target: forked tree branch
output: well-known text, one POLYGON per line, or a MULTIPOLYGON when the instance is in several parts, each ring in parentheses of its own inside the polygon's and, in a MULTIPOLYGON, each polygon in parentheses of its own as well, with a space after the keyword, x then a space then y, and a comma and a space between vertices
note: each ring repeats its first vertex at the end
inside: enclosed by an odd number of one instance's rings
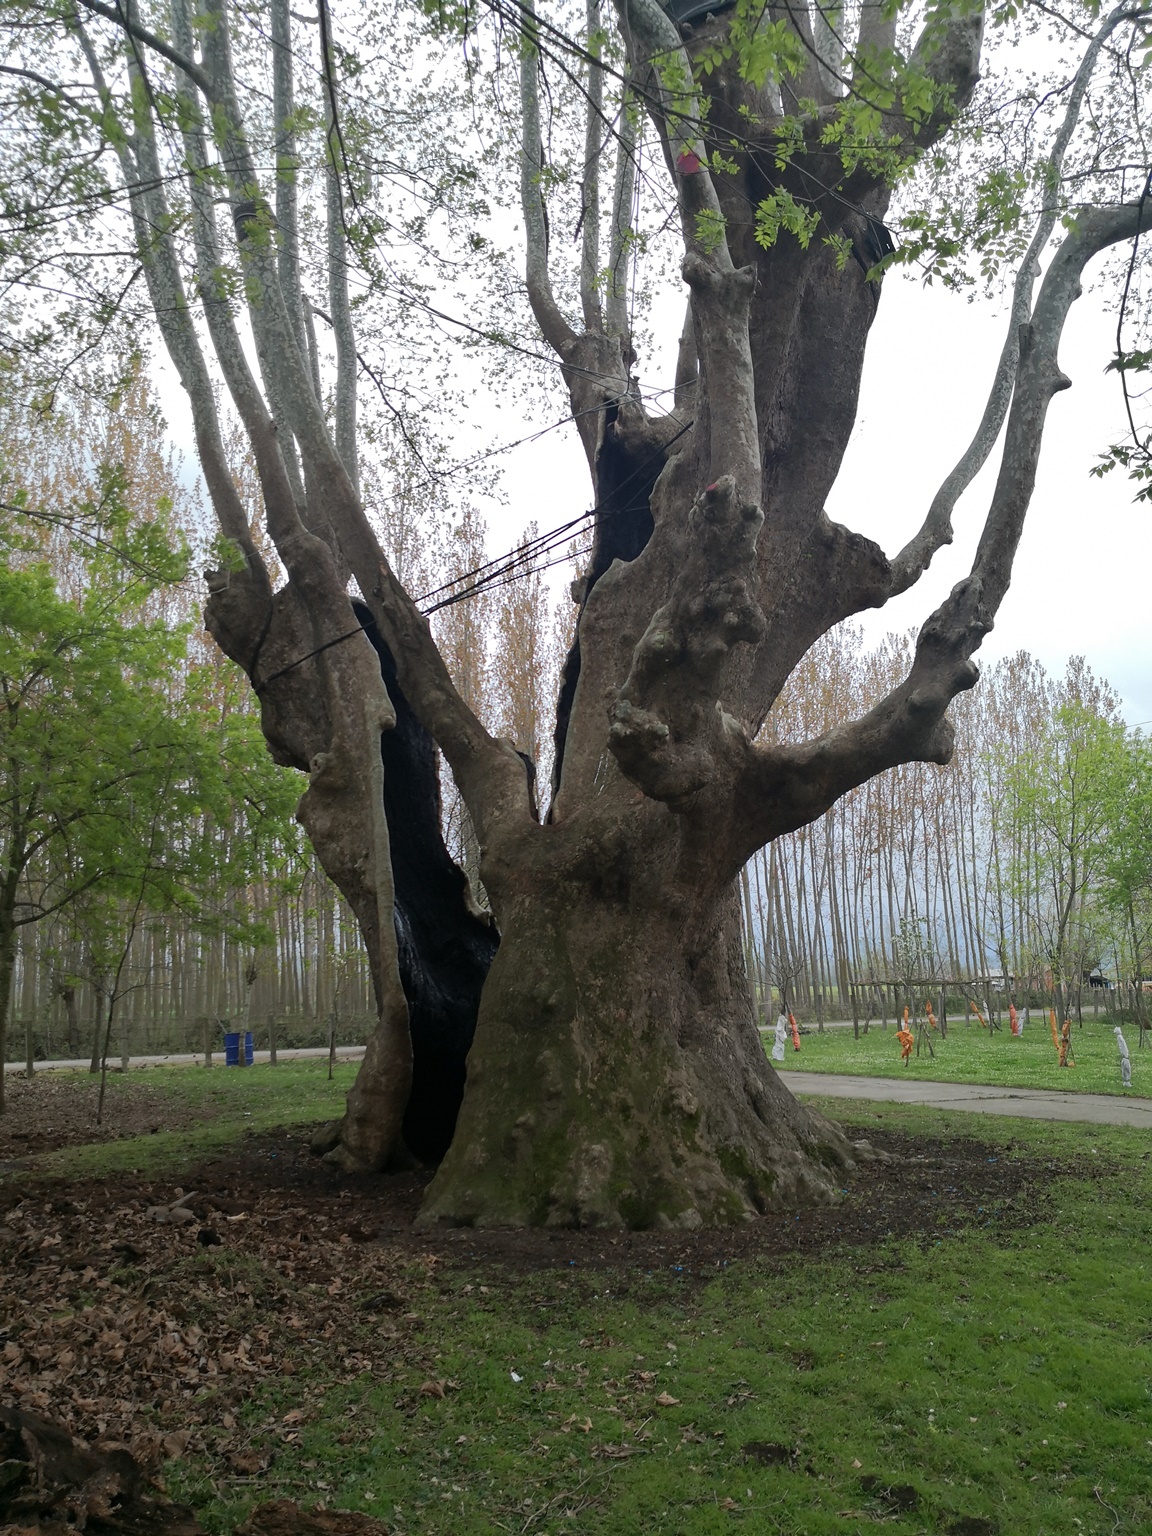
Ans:
MULTIPOLYGON (((226 0, 207 0, 211 24, 203 35, 204 70, 168 44, 157 47, 211 103, 214 137, 227 181, 247 276, 248 309, 263 370, 282 387, 285 412, 302 449, 308 473, 308 522, 326 521, 336 538, 330 552, 322 539, 316 547, 318 578, 330 555, 347 560, 395 658, 403 686, 421 720, 444 751, 478 828, 512 819, 533 824, 524 767, 513 751, 492 738, 456 691, 424 618, 391 572, 326 427, 281 289, 274 240, 239 109, 230 55, 226 0)), ((151 127, 145 149, 151 172, 143 174, 128 143, 119 146, 134 227, 161 332, 192 404, 199 456, 222 530, 244 551, 251 574, 270 591, 267 574, 255 548, 222 446, 211 381, 192 320, 171 236, 172 220, 154 192, 162 186, 151 127)), ((112 12, 94 1, 86 7, 116 24, 136 43, 153 46, 153 35, 134 23, 131 12, 112 12)), ((242 380, 226 329, 219 330, 225 344, 221 363, 250 406, 260 396, 253 379, 242 380)), ((77 18, 73 26, 108 109, 115 107, 93 48, 77 18)), ((337 646, 323 654, 338 669, 359 647, 337 646)), ((281 498, 281 504, 295 512, 295 495, 281 498)), ((367 699, 366 685, 355 688, 350 696, 367 699)))
MULTIPOLYGON (((129 198, 129 212, 150 298, 164 341, 191 405, 198 456, 222 532, 243 552, 249 577, 270 596, 268 574, 251 536, 246 515, 227 463, 211 379, 192 320, 171 232, 172 225, 164 202, 150 122, 145 122, 130 145, 124 137, 117 140, 116 148, 129 198)), ((88 34, 77 14, 72 26, 106 112, 114 109, 113 97, 88 34)))
POLYGON ((733 873, 763 843, 816 819, 841 796, 884 769, 909 761, 949 762, 954 736, 945 712, 957 694, 974 685, 979 675, 972 657, 991 628, 1010 581, 1013 561, 1034 487, 1046 415, 1052 397, 1071 383, 1058 368, 1058 347, 1070 307, 1081 291, 1081 276, 1087 263, 1108 247, 1152 228, 1152 203, 1139 202, 1108 209, 1082 209, 1048 266, 1030 323, 1023 328, 1000 471, 971 571, 923 626, 909 677, 863 717, 804 744, 766 747, 743 743, 744 763, 738 775, 727 825, 733 873))
MULTIPOLYGON (((800 41, 804 52, 804 65, 798 77, 785 77, 781 82, 781 101, 787 112, 797 112, 802 101, 815 101, 825 106, 839 95, 830 85, 828 67, 830 51, 827 47, 827 36, 819 37, 809 8, 808 0, 780 0, 768 8, 772 19, 785 18, 800 41)), ((817 12, 817 24, 826 34, 828 26, 820 12, 819 0, 812 0, 812 9, 817 12)))
POLYGON ((1103 45, 1119 25, 1133 14, 1130 4, 1117 7, 1103 22, 1088 47, 1072 84, 1065 112, 1043 169, 1044 201, 1034 234, 1017 273, 1005 339, 983 415, 971 443, 937 492, 920 529, 892 561, 891 596, 895 596, 911 587, 928 567, 936 552, 953 541, 952 515, 954 506, 988 459, 1006 419, 1018 362, 1021 330, 1030 313, 1035 284, 1039 276, 1041 258, 1051 236, 1059 210, 1060 179, 1065 155, 1103 45))
MULTIPOLYGON (((391 571, 327 427, 294 336, 278 278, 272 242, 257 229, 240 243, 247 274, 248 309, 265 378, 275 376, 283 393, 290 424, 301 447, 308 484, 308 521, 310 527, 331 529, 339 557, 346 561, 397 663, 402 686, 419 717, 444 752, 479 832, 509 817, 531 820, 526 779, 517 755, 496 741, 462 700, 433 641, 428 624, 391 571)), ((207 0, 209 14, 216 20, 204 39, 205 66, 219 102, 214 120, 221 159, 229 181, 233 205, 261 201, 260 186, 237 101, 224 0, 207 0)))

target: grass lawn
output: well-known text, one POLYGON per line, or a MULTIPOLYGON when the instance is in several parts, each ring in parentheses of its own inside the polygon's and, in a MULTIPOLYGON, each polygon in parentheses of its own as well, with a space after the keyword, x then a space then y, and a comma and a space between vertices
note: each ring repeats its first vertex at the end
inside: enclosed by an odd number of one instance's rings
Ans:
MULTIPOLYGON (((91 1144, 69 1145, 33 1157, 31 1166, 44 1175, 78 1177, 145 1168, 154 1171, 179 1169, 246 1135, 269 1127, 320 1122, 343 1114, 344 1098, 355 1077, 359 1063, 337 1061, 329 1082, 327 1060, 307 1058, 273 1066, 263 1064, 244 1069, 187 1065, 142 1068, 108 1074, 105 1119, 114 1128, 121 1110, 127 1124, 140 1117, 131 1114, 134 1101, 145 1098, 158 1129, 150 1134, 91 1144), (166 1118, 180 1121, 178 1129, 166 1129, 166 1118)), ((56 1071, 38 1074, 32 1085, 8 1078, 9 1096, 13 1100, 30 1089, 38 1094, 49 1119, 68 1128, 73 1140, 79 1123, 94 1125, 96 1080, 85 1073, 56 1071)), ((29 1108, 35 1113, 35 1096, 29 1108)))
POLYGON ((1137 1050, 1138 1032, 1132 1027, 1124 1028, 1132 1059, 1132 1088, 1121 1087, 1118 1051, 1111 1021, 1086 1019, 1083 1027, 1072 1025, 1073 1066, 1060 1069, 1046 1017, 1034 1012, 1024 1034, 1013 1038, 1006 1027, 992 1034, 977 1023, 949 1022, 947 1039, 932 1034, 933 1057, 926 1048, 903 1064, 893 1024, 885 1032, 877 1022, 856 1040, 850 1027, 803 1034, 799 1053, 788 1044, 782 1069, 985 1084, 1152 1097, 1152 1050, 1137 1050))
MULTIPOLYGON (((1079 1166, 1079 1176, 1053 1178, 1050 1208, 1041 1224, 1010 1231, 988 1230, 779 1263, 740 1261, 699 1285, 667 1272, 555 1269, 525 1276, 492 1267, 410 1268, 408 1284, 420 1345, 381 1376, 343 1371, 319 1339, 294 1376, 258 1386, 240 1408, 241 1425, 254 1445, 278 1447, 258 1490, 244 1479, 225 1483, 189 1458, 170 1468, 169 1485, 219 1531, 230 1529, 256 1497, 318 1498, 380 1516, 397 1536, 470 1536, 499 1531, 697 1536, 740 1528, 799 1536, 864 1532, 880 1522, 895 1533, 953 1532, 960 1536, 1075 1536, 1152 1528, 1152 1339, 1147 1326, 1152 1190, 1146 1139, 1135 1131, 995 1122, 975 1128, 984 1157, 1038 1156, 1079 1166)), ((853 1107, 858 1125, 939 1132, 948 1118, 919 1111, 853 1107)))
MULTIPOLYGON (((216 1117, 178 1162, 163 1133, 46 1158, 0 1179, 12 1241, 27 1233, 0 1288, 0 1399, 82 1415, 133 1413, 158 1432, 192 1434, 164 1471, 171 1495, 194 1505, 210 1531, 231 1532, 255 1501, 281 1496, 373 1513, 397 1536, 703 1535, 740 1529, 791 1536, 865 1533, 879 1524, 907 1536, 1101 1536, 1152 1529, 1152 1328, 1152 1149, 1139 1130, 1002 1120, 898 1106, 818 1100, 823 1111, 879 1142, 890 1132, 935 1139, 931 1162, 904 1161, 889 1175, 931 1211, 917 1237, 897 1239, 880 1227, 868 1243, 771 1254, 688 1234, 676 1264, 655 1234, 647 1248, 558 1234, 534 1257, 490 1234, 348 1237, 340 1211, 369 1210, 335 1177, 303 1215, 290 1184, 249 1190, 214 1247, 146 1222, 144 1177, 165 1195, 188 1158, 248 1156, 244 1169, 283 1168, 287 1144, 244 1139, 250 1128, 326 1117, 340 1102, 321 1065, 298 1063, 242 1072, 145 1073, 146 1086, 214 1105, 216 1117), (959 1224, 949 1199, 994 1162, 1030 1184, 1016 1210, 994 1201, 959 1224), (196 1335, 191 1361, 155 1385, 150 1328, 171 1347, 196 1335), (99 1352, 131 1328, 138 1342, 101 1388, 99 1352), (69 1380, 58 1364, 65 1344, 90 1375, 69 1380), (69 1210, 57 1249, 40 1237, 69 1210), (82 1241, 86 1271, 66 1257, 82 1241), (89 1222, 88 1239, 66 1228, 89 1222)), ((972 1040, 959 1029, 950 1041, 1001 1061, 1019 1042, 972 1040)), ((825 1042, 806 1036, 803 1060, 825 1042)))

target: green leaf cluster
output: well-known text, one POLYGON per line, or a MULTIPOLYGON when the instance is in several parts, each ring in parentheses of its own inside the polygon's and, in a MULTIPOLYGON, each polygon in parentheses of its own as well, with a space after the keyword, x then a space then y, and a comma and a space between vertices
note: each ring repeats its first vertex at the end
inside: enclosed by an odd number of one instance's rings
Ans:
POLYGON ((122 470, 99 468, 92 501, 69 509, 74 535, 68 587, 38 549, 17 496, 0 536, 0 1060, 17 933, 28 924, 56 915, 76 928, 97 971, 138 926, 175 909, 200 928, 224 929, 253 944, 269 937, 253 887, 289 873, 297 847, 293 814, 298 792, 297 776, 272 764, 237 679, 207 658, 190 655, 191 625, 170 623, 157 602, 187 573, 188 549, 161 500, 149 518, 131 514, 122 470))

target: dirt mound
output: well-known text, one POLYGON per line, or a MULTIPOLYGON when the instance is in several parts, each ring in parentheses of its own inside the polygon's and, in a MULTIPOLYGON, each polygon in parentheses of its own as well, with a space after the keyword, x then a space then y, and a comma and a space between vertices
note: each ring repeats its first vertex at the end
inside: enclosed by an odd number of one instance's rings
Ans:
POLYGON ((319 1505, 310 1510, 302 1509, 294 1500, 278 1499, 258 1505, 243 1525, 238 1528, 237 1536, 388 1536, 387 1527, 377 1519, 355 1511, 329 1510, 319 1505))
POLYGON ((173 1458, 203 1458, 215 1476, 240 1487, 256 1485, 297 1440, 305 1407, 253 1428, 237 1410, 264 1380, 308 1375, 322 1360, 334 1379, 351 1386, 368 1375, 409 1393, 414 1372, 435 1389, 441 1343, 429 1320, 443 1298, 500 1313, 510 1284, 524 1282, 523 1299, 543 1326, 560 1302, 543 1277, 548 1270, 649 1299, 660 1289, 690 1290, 732 1264, 751 1262, 787 1271, 799 1256, 846 1249, 860 1273, 890 1262, 881 1251, 896 1237, 931 1243, 964 1229, 1019 1227, 1045 1218, 1055 1178, 1072 1170, 973 1141, 916 1138, 879 1130, 871 1138, 889 1159, 863 1164, 834 1208, 773 1213, 735 1228, 679 1232, 413 1230, 427 1173, 348 1178, 309 1155, 306 1130, 256 1136, 194 1170, 186 1187, 120 1172, 105 1179, 0 1184, 0 1401, 59 1423, 91 1444, 115 1441, 145 1468, 173 1458))

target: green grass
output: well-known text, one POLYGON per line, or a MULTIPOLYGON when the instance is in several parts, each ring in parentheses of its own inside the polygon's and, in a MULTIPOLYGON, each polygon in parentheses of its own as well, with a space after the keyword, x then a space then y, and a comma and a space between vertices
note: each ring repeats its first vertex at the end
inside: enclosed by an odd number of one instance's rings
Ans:
POLYGON ((1133 1027, 1125 1028, 1133 1066, 1131 1090, 1121 1087, 1118 1051, 1111 1021, 1086 1019, 1082 1028, 1073 1024, 1072 1041, 1075 1066, 1060 1069, 1046 1017, 1034 1012, 1022 1037, 1011 1037, 1007 1027, 992 1033, 975 1023, 949 1022, 947 1039, 933 1033, 934 1058, 926 1048, 903 1064, 893 1023, 885 1032, 877 1022, 856 1040, 850 1027, 803 1035, 800 1053, 788 1044, 782 1069, 952 1082, 1152 1096, 1152 1052, 1137 1050, 1138 1033, 1133 1027))
POLYGON ((517 1277, 496 1267, 410 1267, 418 1344, 384 1379, 345 1374, 321 1339, 297 1375, 261 1384, 238 1412, 253 1444, 278 1447, 260 1486, 214 1481, 187 1459, 169 1469, 171 1492, 196 1503, 212 1531, 230 1530, 256 1499, 283 1496, 367 1511, 386 1521, 396 1536, 487 1536, 493 1532, 695 1536, 742 1529, 802 1536, 862 1532, 881 1522, 895 1533, 947 1532, 965 1518, 1006 1536, 1077 1536, 1152 1529, 1152 1352, 1147 1314, 1152 1285, 1152 1183, 1146 1137, 1136 1130, 973 1120, 903 1107, 848 1106, 858 1131, 883 1125, 979 1138, 987 1157, 1035 1156, 1073 1161, 1078 1176, 1052 1179, 1052 1205, 1040 1225, 844 1251, 830 1258, 734 1262, 703 1284, 672 1270, 561 1269, 517 1277), (778 1443, 796 1452, 789 1464, 761 1467, 743 1456, 749 1441, 778 1443), (420 1394, 424 1380, 447 1381, 445 1398, 420 1394))
MULTIPOLYGON (((403 1261, 409 1320, 349 1308, 353 1321, 334 1337, 321 1326, 327 1286, 299 1286, 291 1304, 313 1318, 295 1353, 296 1374, 267 1377, 232 1403, 240 1439, 274 1454, 260 1478, 222 1475, 220 1460, 190 1454, 165 1469, 171 1494, 194 1504, 211 1532, 231 1532, 257 1500, 281 1496, 363 1510, 384 1519, 395 1536, 488 1536, 492 1533, 705 1536, 734 1528, 793 1536, 864 1533, 880 1523, 897 1534, 997 1531, 998 1536, 1101 1536, 1152 1529, 1152 1328, 1152 1156, 1146 1134, 1136 1129, 993 1120, 907 1106, 816 1100, 820 1109, 865 1135, 884 1127, 957 1138, 956 1176, 971 1156, 1043 1158, 1051 1167, 1050 1202, 1030 1228, 979 1227, 956 1234, 944 1209, 938 1236, 793 1259, 713 1263, 706 1278, 657 1263, 651 1268, 565 1266, 561 1233, 558 1268, 519 1275, 494 1263, 403 1261), (359 1349, 392 1362, 376 1377, 348 1369, 339 1351, 359 1349), (785 1446, 793 1455, 781 1465, 761 1466, 743 1454, 749 1441, 785 1446), (420 1392, 425 1382, 445 1382, 444 1398, 420 1392), (379 1335, 400 1328, 395 1345, 379 1335)), ((113 1082, 113 1093, 160 1087, 178 1103, 217 1111, 204 1126, 36 1160, 58 1177, 186 1165, 258 1128, 320 1119, 337 1112, 353 1066, 328 1085, 324 1062, 233 1072, 175 1067, 113 1082)), ((213 1296, 247 1331, 259 1328, 288 1283, 272 1260, 220 1248, 182 1256, 164 1284, 194 1318, 206 1272, 236 1270, 213 1296)), ((1005 1060, 1020 1043, 958 1028, 944 1045, 951 1059, 1005 1060)), ((797 1065, 840 1037, 806 1037, 797 1065)), ((879 1030, 868 1040, 896 1049, 879 1030)))
MULTIPOLYGON (((191 1165, 232 1144, 250 1132, 335 1118, 343 1113, 345 1096, 355 1077, 359 1063, 337 1062, 330 1083, 326 1059, 304 1059, 272 1066, 264 1064, 242 1069, 188 1065, 139 1069, 108 1077, 108 1094, 114 1098, 139 1090, 161 1094, 179 1111, 203 1111, 203 1123, 100 1144, 71 1147, 26 1160, 32 1173, 55 1178, 93 1177, 128 1170, 150 1173, 175 1170, 191 1165)), ((27 1183, 26 1169, 21 1169, 21 1183, 27 1183)))

